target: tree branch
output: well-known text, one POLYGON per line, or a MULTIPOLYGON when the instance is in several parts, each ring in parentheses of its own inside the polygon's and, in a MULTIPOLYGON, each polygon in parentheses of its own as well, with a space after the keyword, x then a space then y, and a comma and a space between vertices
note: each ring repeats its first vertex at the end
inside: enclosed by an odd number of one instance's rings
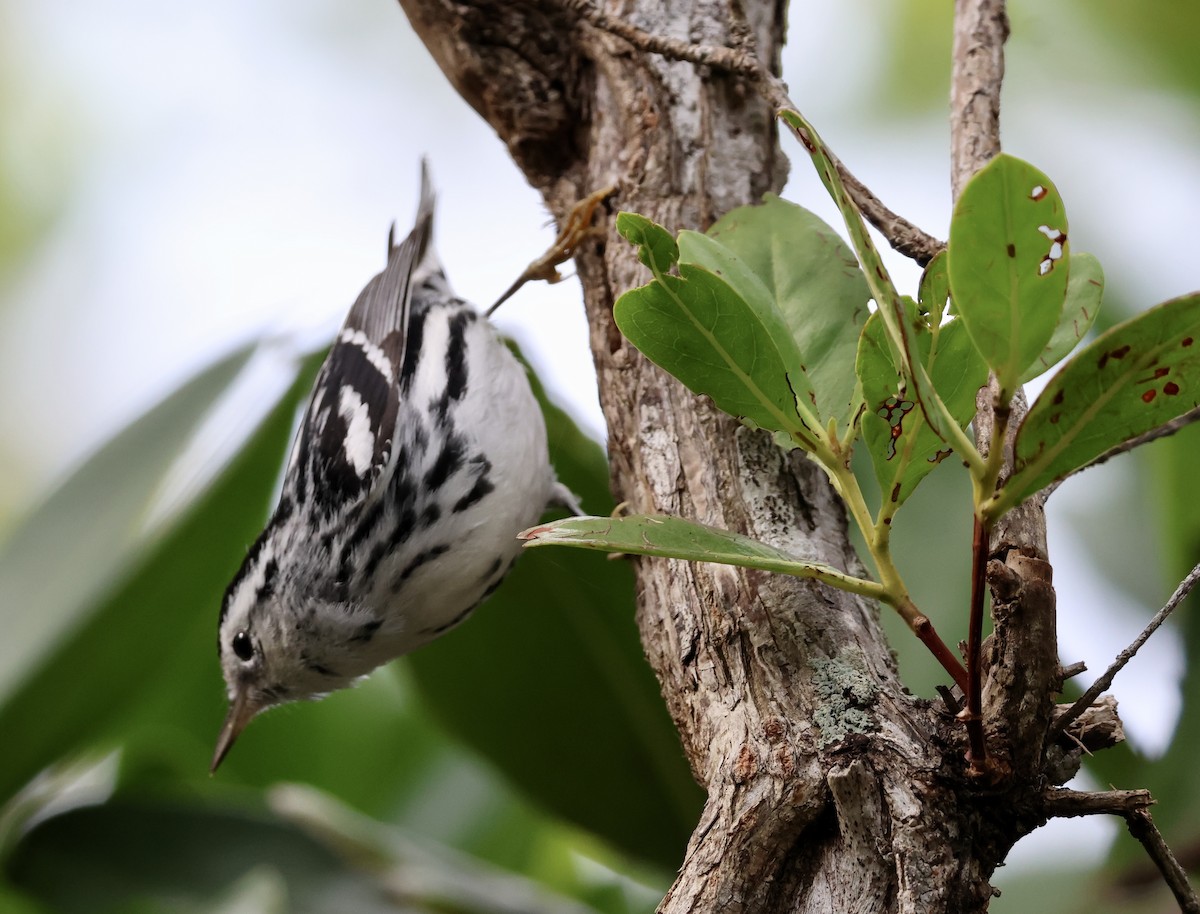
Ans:
POLYGON ((1191 885, 1186 872, 1165 841, 1153 821, 1149 808, 1155 801, 1148 790, 1118 790, 1098 792, 1083 792, 1064 789, 1051 789, 1044 794, 1044 812, 1047 817, 1077 817, 1101 814, 1118 815, 1125 819, 1130 834, 1141 843, 1173 894, 1183 914, 1200 914, 1200 901, 1191 885))
POLYGON ((1043 796, 1046 817, 1079 817, 1103 814, 1126 816, 1143 810, 1155 802, 1148 790, 1115 790, 1094 792, 1056 788, 1048 790, 1043 796))
MULTIPOLYGON (((750 82, 764 99, 777 109, 788 108, 799 109, 790 98, 783 82, 759 63, 752 32, 745 28, 738 31, 738 47, 734 48, 690 43, 649 33, 620 18, 608 15, 591 0, 557 0, 563 7, 578 14, 592 26, 619 37, 641 51, 658 54, 670 59, 711 67, 743 78, 750 82)), ((864 216, 898 252, 924 266, 945 247, 945 243, 930 235, 890 209, 835 156, 830 155, 850 196, 864 216)))
POLYGON ((951 180, 953 197, 956 201, 968 180, 1001 150, 999 125, 1001 88, 1004 76, 1004 46, 1009 30, 1004 0, 956 0, 955 7, 951 97, 951 180))
POLYGON ((1143 809, 1130 812, 1125 816, 1128 830, 1143 846, 1151 859, 1160 871, 1165 881, 1172 892, 1183 914, 1200 914, 1200 901, 1190 883, 1186 872, 1166 843, 1147 810, 1143 809))
MULTIPOLYGON (((1040 821, 1042 777, 1014 783, 1002 803, 967 786, 961 755, 962 730, 950 715, 904 691, 873 604, 817 583, 717 565, 633 559, 638 578, 637 626, 693 771, 709 797, 660 914, 911 911, 982 914, 993 894, 987 879, 1013 842, 1040 821)), ((727 3, 704 0, 625 0, 629 28, 605 28, 593 5, 576 0, 471 0, 400 0, 414 25, 454 84, 495 129, 561 222, 577 201, 599 187, 616 184, 621 205, 669 227, 704 228, 719 215, 781 187, 788 165, 778 146, 777 106, 789 102, 776 78, 785 0, 736 0, 732 23, 727 3), (668 42, 644 42, 643 34, 688 35, 700 67, 681 66, 661 55, 681 48, 668 42), (759 62, 758 76, 745 72, 747 59, 759 62)), ((609 225, 607 235, 575 251, 608 436, 614 491, 638 512, 677 514, 738 531, 817 561, 858 572, 861 567, 849 542, 844 507, 819 468, 800 453, 783 453, 768 435, 742 427, 659 371, 624 340, 611 319, 615 295, 646 280, 633 247, 619 242, 609 225)), ((1014 606, 1039 605, 1033 565, 1015 570, 1014 606)))

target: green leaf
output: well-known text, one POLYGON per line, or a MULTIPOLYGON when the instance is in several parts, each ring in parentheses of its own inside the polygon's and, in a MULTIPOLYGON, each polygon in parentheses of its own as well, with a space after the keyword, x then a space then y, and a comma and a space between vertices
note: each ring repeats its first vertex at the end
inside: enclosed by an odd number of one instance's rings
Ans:
POLYGON ((918 300, 922 307, 922 311, 930 315, 929 324, 934 325, 940 324, 947 311, 949 296, 948 258, 945 250, 938 252, 930 261, 925 268, 920 279, 918 291, 918 300))
POLYGON ((635 515, 622 517, 572 517, 531 528, 521 534, 527 546, 565 545, 606 552, 627 553, 733 565, 815 579, 858 593, 879 597, 883 590, 875 583, 850 576, 829 565, 805 561, 777 548, 734 532, 711 527, 680 517, 660 515, 635 515))
MULTIPOLYGON (((480 753, 523 793, 544 808, 599 835, 627 853, 675 870, 699 816, 704 796, 691 775, 653 673, 646 662, 634 618, 635 592, 631 567, 581 552, 564 550, 524 554, 502 587, 466 624, 405 659, 426 709, 459 740, 480 753)), ((607 510, 612 506, 607 465, 602 448, 580 432, 566 414, 549 403, 535 383, 546 416, 552 461, 559 477, 590 509, 607 510)))
MULTIPOLYGON (((872 460, 883 500, 893 505, 884 512, 890 514, 911 495, 917 484, 951 452, 929 426, 923 413, 908 395, 879 313, 872 315, 862 335, 856 365, 866 406, 862 421, 863 439, 872 460)), ((987 368, 970 340, 960 319, 931 329, 911 302, 908 311, 908 331, 936 390, 959 427, 965 427, 975 413, 975 394, 987 378, 987 368)))
POLYGON ((487 865, 461 853, 420 840, 397 827, 372 820, 332 796, 301 785, 281 785, 270 790, 269 801, 273 810, 311 835, 349 864, 370 861, 370 869, 383 883, 409 884, 406 902, 417 902, 430 911, 469 911, 473 914, 510 914, 518 910, 525 914, 599 914, 596 910, 546 888, 530 878, 487 865))
POLYGON ((679 249, 674 239, 667 230, 645 217, 634 213, 622 212, 618 214, 616 225, 618 232, 627 240, 639 247, 638 254, 639 260, 657 273, 667 273, 679 258, 679 249))
MULTIPOLYGON (((271 491, 276 486, 297 404, 310 388, 318 360, 310 359, 300 380, 277 402, 240 451, 203 494, 121 568, 118 583, 96 575, 78 595, 72 629, 52 645, 35 644, 29 661, 0 704, 0 733, 5 733, 5 764, 0 767, 0 798, 6 798, 48 764, 101 742, 125 739, 133 722, 153 721, 159 729, 148 737, 161 742, 176 730, 204 726, 205 732, 215 734, 222 718, 220 678, 213 643, 220 595, 262 525, 271 491), (203 676, 199 694, 209 694, 209 720, 180 721, 167 711, 181 696, 178 686, 191 686, 193 670, 203 676)), ((107 474, 96 475, 110 459, 105 455, 99 468, 85 465, 63 491, 72 492, 76 517, 104 499, 104 491, 83 484, 91 478, 112 482, 107 474)), ((92 547, 65 540, 56 556, 59 566, 70 570, 80 552, 92 547)), ((125 468, 107 468, 121 477, 138 477, 138 457, 129 453, 125 468)), ((148 416, 157 416, 179 400, 172 396, 148 416)), ((41 611, 37 596, 20 608, 25 612, 41 611)), ((55 496, 42 510, 67 511, 55 496)), ((203 771, 204 746, 197 746, 197 772, 203 771)), ((113 441, 120 443, 146 420, 141 420, 113 441)), ((30 524, 47 524, 40 515, 30 518, 30 524)))
POLYGON ((812 392, 801 369, 802 361, 784 321, 775 309, 758 309, 732 289, 725 280, 694 264, 680 264, 680 277, 658 273, 654 282, 623 294, 614 306, 614 318, 621 332, 645 355, 696 393, 710 396, 718 408, 754 426, 791 433, 802 446, 814 449, 822 431, 812 392))
POLYGON ((1091 327, 1101 307, 1104 288, 1104 275, 1099 261, 1092 255, 1084 253, 1072 253, 1069 258, 1069 280, 1062 314, 1050 340, 1037 360, 1021 377, 1021 383, 1025 383, 1048 370, 1068 355, 1083 338, 1091 327))
POLYGON ((950 285, 956 309, 980 352, 995 373, 1002 389, 1012 394, 1025 370, 1041 356, 1059 321, 1068 284, 1068 223, 1062 199, 1048 177, 1030 164, 1003 153, 993 159, 970 180, 955 206, 948 247, 950 285))
POLYGON ((714 238, 692 231, 680 231, 678 240, 681 263, 700 267, 724 281, 746 304, 754 313, 768 316, 765 320, 777 326, 784 326, 783 314, 779 309, 774 295, 760 276, 733 250, 714 238))
MULTIPOLYGON (((832 417, 848 428, 855 412, 856 379, 852 367, 859 334, 868 314, 869 287, 852 252, 838 234, 814 213, 769 193, 761 205, 739 207, 726 214, 709 229, 706 235, 734 254, 766 288, 791 331, 804 362, 805 371, 813 387, 823 426, 832 417)), ((681 233, 681 260, 689 261, 689 250, 681 233)), ((697 262, 716 272, 716 264, 695 258, 697 262)), ((739 291, 745 293, 732 275, 724 276, 739 291)))
POLYGON ((1052 380, 1031 408, 1015 439, 1016 471, 998 497, 993 510, 1000 514, 1049 484, 1085 467, 1110 449, 1150 431, 1192 410, 1200 401, 1200 293, 1195 293, 1159 305, 1108 331, 1078 353, 1052 380))
POLYGON ((362 871, 350 866, 296 828, 264 813, 206 808, 198 803, 166 802, 120 796, 101 806, 77 809, 39 824, 18 849, 7 871, 14 884, 59 914, 88 914, 99 911, 156 911, 201 910, 227 899, 232 886, 246 887, 243 881, 254 874, 272 874, 289 901, 282 909, 303 914, 330 911, 329 900, 336 897, 335 909, 382 913, 396 910, 362 871))
POLYGON ((5 635, 0 640, 0 705, 42 655, 83 620, 95 594, 114 585, 155 530, 146 528, 146 516, 168 475, 194 433, 254 353, 256 346, 247 344, 209 366, 109 441, 35 509, 0 548, 0 607, 5 635))

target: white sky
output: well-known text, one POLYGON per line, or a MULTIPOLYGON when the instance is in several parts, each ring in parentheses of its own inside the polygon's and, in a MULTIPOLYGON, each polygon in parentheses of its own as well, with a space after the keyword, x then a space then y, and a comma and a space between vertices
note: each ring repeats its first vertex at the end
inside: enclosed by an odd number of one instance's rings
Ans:
MULTIPOLYGON (((0 426, 10 431, 0 448, 0 464, 21 489, 16 505, 27 504, 107 436, 234 342, 269 331, 313 345, 330 334, 365 281, 382 265, 388 225, 406 225, 415 207, 419 157, 429 155, 439 192, 438 247, 459 293, 480 303, 490 302, 552 238, 543 209, 486 125, 451 91, 391 0, 213 0, 200 4, 163 4, 158 0, 43 0, 0 8, 0 68, 18 89, 0 138, 0 157, 22 175, 30 200, 60 200, 63 207, 36 256, 0 288, 0 426)), ((1021 26, 1068 26, 1010 46, 1005 125, 1006 148, 1035 162, 1056 180, 1071 210, 1075 248, 1098 253, 1113 287, 1144 306, 1199 286, 1194 259, 1180 258, 1169 240, 1192 237, 1200 185, 1199 134, 1190 108, 1115 71, 1139 66, 1114 52, 1095 53, 1096 36, 1033 5, 1013 19, 1021 26), (1070 44, 1048 51, 1046 35, 1069 35, 1070 44), (1098 95, 1088 83, 1104 73, 1111 88, 1098 95), (1058 79, 1068 65, 1078 82, 1058 79)), ((944 113, 891 122, 863 103, 889 36, 862 25, 888 16, 883 0, 827 4, 795 2, 785 70, 795 98, 843 159, 893 208, 944 238, 949 212, 944 113), (857 48, 854 67, 841 62, 846 48, 857 48)), ((1073 483, 1057 496, 1050 532, 1060 593, 1063 652, 1099 672, 1155 609, 1101 586, 1088 569, 1086 547, 1076 533, 1091 492, 1073 483)), ((528 288, 501 310, 496 323, 520 340, 552 390, 595 433, 601 426, 576 283, 528 288)), ((1181 651, 1171 635, 1159 635, 1117 682, 1128 729, 1138 745, 1160 749, 1172 728, 1181 651)), ((838 224, 806 161, 797 160, 787 194, 838 224)), ((1095 854, 1097 827, 1064 824, 1054 846, 1095 854)), ((888 261, 902 287, 915 285, 916 270, 894 256, 888 261)))

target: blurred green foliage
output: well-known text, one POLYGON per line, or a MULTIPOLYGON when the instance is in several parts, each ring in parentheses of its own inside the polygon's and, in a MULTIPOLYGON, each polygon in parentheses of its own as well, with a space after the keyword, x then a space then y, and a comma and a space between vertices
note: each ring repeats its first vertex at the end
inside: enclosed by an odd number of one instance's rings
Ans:
MULTIPOLYGON (((313 380, 319 356, 294 362, 294 379, 235 452, 182 509, 164 513, 156 505, 185 444, 220 403, 254 353, 248 346, 215 363, 136 422, 88 461, 16 529, 0 554, 0 578, 5 606, 43 605, 39 624, 18 628, 26 653, 12 642, 4 667, 12 682, 0 696, 0 731, 6 735, 0 794, 10 799, 0 823, 5 869, 14 886, 55 910, 219 910, 235 881, 270 871, 283 894, 283 910, 336 910, 332 898, 366 911, 381 882, 339 859, 340 838, 306 836, 264 804, 264 789, 285 780, 307 784, 382 821, 398 823, 497 865, 528 874, 565 893, 546 910, 573 910, 565 899, 595 902, 597 911, 637 911, 662 890, 662 875, 680 857, 703 798, 688 771, 632 623, 632 575, 622 566, 553 555, 527 558, 476 623, 446 638, 402 676, 382 670, 361 687, 317 704, 269 715, 249 731, 216 780, 204 767, 225 705, 213 646, 219 596, 265 519, 297 412, 313 380), (119 751, 116 778, 92 787, 92 800, 117 792, 104 806, 72 809, 69 765, 119 751), (511 781, 511 788, 452 742, 434 720, 442 720, 511 781), (659 887, 649 894, 608 869, 608 864, 641 870, 659 887), (65 804, 67 812, 41 821, 48 804, 65 804), (608 847, 565 825, 573 821, 608 843, 608 847), (78 875, 68 886, 54 876, 65 868, 78 875)), ((604 454, 565 415, 545 404, 558 472, 592 505, 609 510, 604 454)), ((417 891, 413 911, 441 904, 417 891)), ((480 892, 464 910, 489 911, 480 892)))

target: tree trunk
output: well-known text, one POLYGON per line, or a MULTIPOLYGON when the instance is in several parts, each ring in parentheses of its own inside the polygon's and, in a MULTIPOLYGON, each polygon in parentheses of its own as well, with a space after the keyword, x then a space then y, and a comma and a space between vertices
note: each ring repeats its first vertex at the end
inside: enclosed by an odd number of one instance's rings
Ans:
MULTIPOLYGON (((1020 775, 986 787, 967 779, 961 726, 945 708, 908 695, 899 680, 873 604, 820 584, 715 565, 637 558, 640 633, 688 757, 709 798, 661 912, 968 912, 985 910, 992 893, 987 878, 1017 838, 1042 822, 1042 743, 1020 757, 1020 775)), ((614 208, 639 212, 672 230, 707 227, 718 215, 781 188, 787 170, 771 108, 740 78, 645 52, 580 20, 563 2, 400 0, 412 23, 460 94, 494 127, 560 222, 576 201, 599 187, 616 185, 614 208)), ((748 534, 812 560, 863 574, 848 539, 844 511, 820 469, 797 452, 784 455, 766 434, 745 429, 648 362, 619 335, 610 314, 616 295, 649 279, 632 246, 617 238, 610 219, 603 238, 577 255, 609 438, 613 488, 634 512, 674 513, 748 534)), ((785 9, 779 0, 625 0, 612 13, 650 33, 702 44, 740 46, 747 26, 761 59, 777 70, 785 9)), ((1044 686, 1003 720, 1025 739, 1028 721, 1044 733, 1052 699, 1044 686)), ((1023 613, 1023 579, 1015 576, 1009 612, 1023 613)), ((992 653, 1009 656, 1017 648, 1005 642, 992 653)), ((1008 683, 1006 695, 1030 684, 1008 683)))

